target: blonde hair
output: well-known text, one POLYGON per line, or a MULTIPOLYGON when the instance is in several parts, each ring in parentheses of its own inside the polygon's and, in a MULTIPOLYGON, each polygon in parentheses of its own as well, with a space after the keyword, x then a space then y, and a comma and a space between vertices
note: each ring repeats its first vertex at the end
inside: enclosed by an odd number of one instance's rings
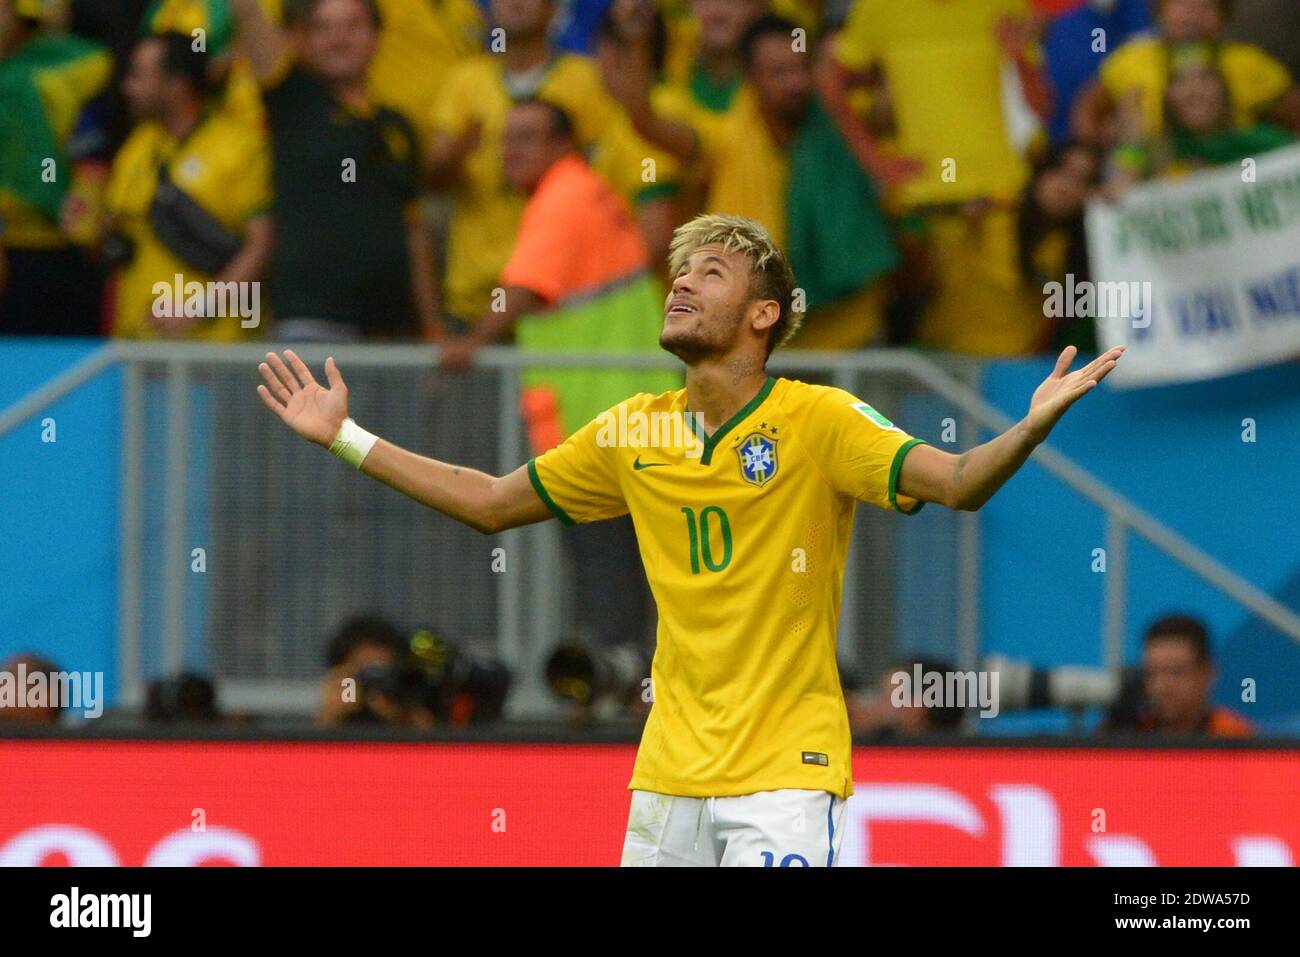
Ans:
POLYGON ((707 245, 717 245, 727 252, 739 253, 747 257, 751 266, 750 291, 753 298, 777 301, 780 311, 778 321, 772 326, 767 349, 768 357, 776 347, 790 342, 803 323, 803 313, 793 309, 794 275, 788 263, 765 228, 758 222, 742 217, 705 213, 676 229, 670 247, 670 274, 675 276, 687 260, 700 248, 707 245))

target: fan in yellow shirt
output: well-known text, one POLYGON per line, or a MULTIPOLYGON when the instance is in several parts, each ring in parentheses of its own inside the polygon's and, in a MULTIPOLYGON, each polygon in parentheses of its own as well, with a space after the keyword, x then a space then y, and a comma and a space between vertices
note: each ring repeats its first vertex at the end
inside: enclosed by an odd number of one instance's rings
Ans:
MULTIPOLYGON (((1134 92, 1139 96, 1145 135, 1158 136, 1164 128, 1163 100, 1170 73, 1170 55, 1166 43, 1154 38, 1136 38, 1123 45, 1101 65, 1101 82, 1107 93, 1117 102, 1134 92)), ((1261 49, 1250 44, 1228 43, 1216 50, 1216 65, 1228 85, 1234 125, 1247 127, 1262 118, 1293 86, 1289 71, 1278 61, 1261 49)))
MULTIPOLYGON (((380 42, 370 69, 369 90, 374 99, 404 115, 424 137, 428 135, 429 105, 435 98, 454 64, 480 51, 486 26, 475 0, 375 0, 381 21, 380 42)), ((206 51, 222 66, 220 71, 226 78, 225 108, 238 118, 257 128, 265 122, 259 86, 246 59, 234 48, 234 22, 229 0, 154 0, 145 13, 144 26, 151 33, 177 32, 195 35, 201 30, 206 51)), ((282 23, 284 0, 259 0, 262 11, 271 22, 282 23)))
POLYGON ((1040 305, 1019 274, 1015 208, 1029 170, 1015 131, 1018 122, 1030 120, 1008 92, 1017 86, 1029 108, 1045 113, 1049 99, 1036 50, 1026 31, 1029 0, 910 0, 906 4, 880 0, 855 0, 844 29, 837 35, 824 89, 827 102, 864 168, 889 191, 888 199, 906 220, 912 271, 927 273, 935 288, 917 332, 921 343, 948 351, 988 355, 1022 355, 1038 349, 1047 331, 1040 305), (896 132, 887 151, 851 106, 850 91, 875 75, 888 89, 896 132))
POLYGON ((486 24, 475 0, 379 0, 382 23, 379 46, 370 70, 369 89, 376 101, 391 107, 409 120, 424 141, 433 133, 430 105, 435 102, 455 65, 482 51, 486 24))
POLYGON ((555 0, 523 4, 498 2, 491 8, 498 35, 488 43, 491 52, 467 59, 450 72, 427 124, 435 130, 430 155, 432 185, 451 190, 454 202, 447 239, 445 290, 447 312, 464 323, 472 323, 490 307, 497 280, 509 256, 526 199, 507 185, 502 167, 501 136, 512 105, 522 99, 542 99, 562 108, 573 121, 578 145, 591 152, 592 167, 634 205, 663 201, 678 173, 670 156, 649 147, 635 132, 606 90, 596 61, 583 56, 555 52, 546 33, 555 0))
POLYGON ((956 509, 977 510, 1013 475, 1066 411, 1114 367, 1123 349, 1115 349, 1074 373, 1067 371, 1075 351, 1067 350, 1031 400, 1028 415, 1010 431, 958 457, 914 440, 865 403, 843 391, 770 377, 765 368, 772 350, 799 331, 791 269, 762 226, 737 217, 704 216, 680 228, 672 246, 673 289, 668 299, 660 345, 686 363, 686 390, 634 397, 532 462, 502 478, 415 455, 368 433, 349 418, 347 388, 333 360, 326 360, 327 390, 294 353, 270 354, 260 368, 262 401, 294 431, 416 500, 488 534, 547 519, 588 523, 630 513, 660 616, 651 685, 654 699, 630 785, 633 794, 622 863, 629 865, 833 866, 843 832, 845 798, 852 793, 851 738, 835 657, 837 615, 853 513, 858 501, 912 515, 930 501, 956 509))
POLYGON ((1227 12, 1224 0, 1159 0, 1156 11, 1158 29, 1156 35, 1137 37, 1121 45, 1102 63, 1097 81, 1080 93, 1075 107, 1073 124, 1076 135, 1095 146, 1114 147, 1117 131, 1113 125, 1119 111, 1134 108, 1141 117, 1142 129, 1127 132, 1147 138, 1159 136, 1165 129, 1164 103, 1173 51, 1188 45, 1213 44, 1216 68, 1227 85, 1234 125, 1244 127, 1267 119, 1300 134, 1300 91, 1285 65, 1252 44, 1222 41, 1227 12))
POLYGON ((1005 53, 998 41, 999 22, 1028 16, 1028 0, 912 0, 904 5, 886 0, 856 0, 844 28, 834 40, 833 59, 843 70, 858 76, 878 67, 887 83, 898 125, 897 151, 918 164, 921 172, 900 187, 898 201, 903 208, 988 198, 1013 199, 1026 181, 1027 162, 1012 143, 1003 91, 1005 53))
MULTIPOLYGON (((791 235, 792 185, 810 185, 806 176, 801 181, 790 173, 799 148, 815 138, 824 114, 815 100, 812 57, 792 46, 791 35, 797 24, 768 14, 750 25, 740 43, 746 78, 728 110, 719 114, 702 108, 684 86, 663 86, 652 89, 645 75, 638 81, 629 78, 616 90, 640 134, 689 163, 687 175, 705 182, 705 210, 739 216, 760 222, 781 246, 791 235)), ((813 305, 798 347, 816 349, 848 349, 864 347, 876 339, 882 326, 884 287, 879 278, 893 266, 884 260, 869 274, 845 283, 813 305)), ((878 218, 880 209, 866 182, 852 196, 839 195, 840 200, 867 205, 878 218)), ((818 173, 829 173, 825 163, 816 165, 818 173)), ((857 234, 860 242, 871 245, 864 235, 857 234)), ((892 247, 885 232, 882 245, 892 247)), ((875 251, 864 251, 864 261, 875 251)))
POLYGON ((102 191, 102 175, 92 149, 88 151, 74 134, 85 111, 111 79, 113 64, 109 51, 81 38, 63 33, 53 25, 60 8, 30 0, 16 5, 0 2, 0 257, 7 280, 0 286, 0 335, 96 334, 99 288, 96 271, 79 248, 92 239, 90 228, 102 191))
POLYGON ((140 120, 115 158, 105 198, 114 240, 108 247, 117 282, 112 325, 113 335, 137 338, 171 335, 227 342, 255 335, 262 323, 260 279, 270 254, 270 161, 264 136, 224 109, 214 109, 204 98, 204 55, 192 51, 187 34, 169 33, 143 39, 134 50, 124 88, 133 114, 140 120), (175 294, 178 286, 188 299, 191 282, 203 284, 205 313, 209 283, 222 283, 222 300, 214 302, 220 314, 189 316, 175 294))
MULTIPOLYGON (((216 65, 212 75, 224 77, 225 89, 222 107, 235 118, 255 128, 260 128, 264 119, 259 87, 246 58, 238 55, 234 42, 234 22, 228 0, 154 0, 146 10, 143 21, 144 33, 181 33, 191 35, 216 65)), ((281 22, 283 0, 258 0, 266 16, 275 22, 281 22)))
POLYGON ((766 0, 689 0, 689 3, 660 3, 666 25, 667 48, 662 79, 669 86, 682 88, 696 107, 715 113, 724 112, 730 105, 743 80, 743 69, 740 42, 746 29, 772 7, 766 0))

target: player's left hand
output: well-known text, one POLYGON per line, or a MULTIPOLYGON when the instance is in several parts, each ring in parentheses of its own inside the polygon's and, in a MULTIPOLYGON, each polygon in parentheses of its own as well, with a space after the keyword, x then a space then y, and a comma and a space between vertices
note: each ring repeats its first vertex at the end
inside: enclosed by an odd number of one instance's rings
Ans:
POLYGON ((1062 352, 1053 371, 1033 394, 1026 423, 1032 437, 1038 442, 1043 441, 1070 406, 1089 392, 1115 368, 1125 349, 1123 345, 1111 349, 1076 371, 1067 371, 1079 351, 1073 346, 1068 346, 1062 352))

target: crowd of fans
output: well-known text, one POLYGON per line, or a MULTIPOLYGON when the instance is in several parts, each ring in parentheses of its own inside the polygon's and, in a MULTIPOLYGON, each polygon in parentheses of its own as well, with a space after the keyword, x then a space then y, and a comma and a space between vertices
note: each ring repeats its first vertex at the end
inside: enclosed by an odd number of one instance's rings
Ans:
MULTIPOLYGON (((1300 3, 1283 0, 0 0, 0 335, 85 335, 218 341, 439 341, 447 368, 464 368, 485 344, 512 341, 522 349, 638 350, 656 347, 672 229, 701 211, 756 218, 790 255, 806 320, 792 346, 830 350, 906 344, 990 357, 1094 345, 1090 319, 1047 316, 1044 285, 1089 278, 1084 209, 1095 198, 1112 201, 1136 183, 1237 161, 1292 142, 1300 129, 1300 95, 1290 73, 1300 59, 1300 3), (213 297, 212 286, 260 293, 213 297), (232 300, 255 308, 231 315, 232 300)), ((649 605, 627 521, 572 531, 576 568, 601 570, 579 607, 597 646, 645 632, 649 605)), ((521 409, 536 454, 630 393, 674 387, 643 372, 528 370, 521 409)), ((331 666, 361 679, 362 697, 330 720, 390 720, 422 726, 466 704, 412 702, 427 689, 391 657, 358 664, 346 648, 331 666)), ((475 671, 490 711, 503 676, 475 671)), ((363 654, 393 643, 392 635, 356 643, 363 654)))
MULTIPOLYGON (((979 355, 1019 355, 1090 340, 1087 323, 1044 316, 1043 284, 1088 274, 1083 208, 1094 195, 1113 198, 1136 182, 1240 160, 1292 141, 1300 126, 1300 95, 1293 82, 1300 16, 1286 0, 513 0, 0 0, 0 333, 234 340, 270 334, 281 340, 429 339, 445 342, 447 366, 465 366, 479 345, 521 335, 521 320, 636 274, 658 282, 673 228, 701 210, 746 215, 763 222, 793 260, 808 318, 796 346, 836 349, 907 343, 979 355), (158 290, 158 284, 265 284, 257 314, 233 316, 158 290)), ((622 301, 621 345, 653 345, 654 326, 622 301)), ((566 331, 590 348, 590 323, 566 331)))

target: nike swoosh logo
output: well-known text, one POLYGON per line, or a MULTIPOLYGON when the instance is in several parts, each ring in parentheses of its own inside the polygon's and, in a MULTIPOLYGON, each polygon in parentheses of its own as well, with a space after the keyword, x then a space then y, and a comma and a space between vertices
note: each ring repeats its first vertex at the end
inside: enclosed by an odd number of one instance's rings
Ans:
POLYGON ((639 454, 634 463, 634 470, 638 471, 650 468, 659 467, 666 467, 672 463, 643 463, 639 460, 639 454))

